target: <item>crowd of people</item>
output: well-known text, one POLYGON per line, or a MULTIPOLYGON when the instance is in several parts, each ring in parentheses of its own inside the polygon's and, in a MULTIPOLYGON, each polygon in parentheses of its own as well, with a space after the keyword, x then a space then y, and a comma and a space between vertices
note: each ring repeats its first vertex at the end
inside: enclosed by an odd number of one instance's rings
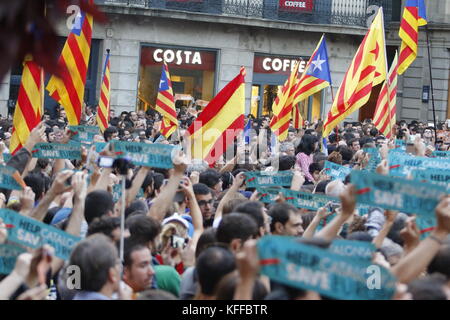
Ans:
MULTIPOLYGON (((363 216, 356 214, 356 191, 348 180, 331 180, 324 170, 324 162, 328 161, 356 170, 365 170, 371 158, 364 148, 379 148, 382 159, 376 170, 377 174, 388 175, 387 153, 395 146, 395 140, 384 137, 368 119, 363 122, 346 122, 323 141, 321 137, 322 121, 306 122, 300 130, 290 126, 286 141, 275 143, 269 127, 270 117, 247 116, 253 133, 248 139, 238 138, 231 147, 233 154, 210 166, 205 161, 188 159, 182 152, 174 157, 172 170, 132 165, 127 169, 125 203, 113 197, 114 186, 120 184, 121 177, 116 168, 99 167, 89 148, 82 147, 82 160, 56 159, 37 159, 32 157, 33 147, 40 142, 68 142, 70 135, 64 110, 55 119, 45 114, 42 123, 32 130, 26 144, 4 164, 19 170, 27 187, 20 191, 3 190, 0 196, 0 206, 55 227, 81 238, 66 261, 55 256, 48 245, 19 255, 12 273, 0 275, 0 299, 108 300, 112 299, 165 300, 229 300, 233 299, 256 300, 331 299, 323 294, 276 281, 261 274, 257 248, 257 240, 267 235, 292 236, 310 246, 327 247, 335 238, 371 242, 378 248, 373 255, 373 263, 384 267, 398 279, 394 299, 450 300, 450 197, 443 198, 435 210, 437 224, 431 235, 422 240, 414 216, 373 207, 363 216), (341 201, 333 208, 335 215, 328 224, 319 230, 319 223, 333 213, 325 206, 316 212, 291 206, 281 192, 273 203, 263 203, 258 189, 246 187, 246 172, 293 171, 291 190, 338 197, 341 201), (122 205, 125 209, 125 229, 121 234, 122 205), (44 281, 38 277, 39 266, 47 271, 44 281), (72 278, 73 265, 79 268, 79 279, 72 278), (121 236, 125 237, 121 260, 121 236)), ((179 129, 168 139, 160 134, 161 117, 155 110, 122 112, 119 116, 111 112, 110 127, 93 138, 95 142, 121 141, 183 145, 187 129, 201 112, 193 108, 182 108, 178 110, 179 129)), ((394 127, 395 139, 405 140, 406 152, 419 156, 430 156, 434 150, 449 151, 450 142, 443 138, 435 139, 435 128, 419 121, 400 121, 394 127)), ((8 152, 12 123, 6 119, 0 121, 1 155, 8 152)), ((96 125, 95 108, 86 107, 81 124, 96 125)), ((8 243, 8 228, 3 222, 0 226, 0 243, 8 243)), ((442 122, 436 129, 448 131, 447 124, 442 122)), ((115 156, 108 147, 100 155, 115 156)))

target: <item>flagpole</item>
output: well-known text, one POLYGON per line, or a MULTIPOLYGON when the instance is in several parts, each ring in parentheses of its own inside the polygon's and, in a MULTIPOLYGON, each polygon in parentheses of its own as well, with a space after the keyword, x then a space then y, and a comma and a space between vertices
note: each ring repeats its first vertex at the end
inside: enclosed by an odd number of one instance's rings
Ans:
POLYGON ((430 78, 431 95, 432 103, 433 119, 434 127, 435 141, 435 145, 436 147, 437 139, 437 130, 436 117, 435 110, 434 91, 433 83, 432 68, 431 62, 430 45, 428 28, 428 24, 426 24, 425 27, 427 43, 428 57, 429 66, 430 78))
MULTIPOLYGON (((330 90, 332 101, 332 105, 333 105, 335 98, 334 92, 332 84, 330 84, 330 90)), ((337 140, 338 143, 339 141, 339 130, 337 125, 335 128, 335 132, 337 140)))

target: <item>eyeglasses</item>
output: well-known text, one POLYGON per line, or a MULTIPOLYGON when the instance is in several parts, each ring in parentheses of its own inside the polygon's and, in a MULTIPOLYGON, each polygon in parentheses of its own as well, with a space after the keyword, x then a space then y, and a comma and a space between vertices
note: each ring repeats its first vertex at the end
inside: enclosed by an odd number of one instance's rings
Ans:
POLYGON ((212 204, 214 201, 215 200, 211 199, 207 201, 206 200, 202 200, 198 201, 198 205, 200 206, 204 206, 208 204, 212 204))

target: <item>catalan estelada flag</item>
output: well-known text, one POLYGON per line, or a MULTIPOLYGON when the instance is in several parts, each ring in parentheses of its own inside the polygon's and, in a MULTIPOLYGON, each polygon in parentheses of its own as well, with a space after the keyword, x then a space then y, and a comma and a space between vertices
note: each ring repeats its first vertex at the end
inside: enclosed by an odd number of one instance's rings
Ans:
POLYGON ((277 97, 274 102, 272 108, 273 115, 269 125, 272 131, 277 137, 280 142, 285 140, 287 137, 292 114, 294 99, 294 91, 296 87, 298 80, 298 71, 300 63, 297 62, 289 77, 286 81, 281 90, 279 90, 277 97))
POLYGON ((294 105, 295 105, 312 95, 331 85, 331 80, 330 69, 328 61, 328 55, 326 41, 323 34, 320 40, 305 68, 305 70, 300 79, 295 90, 294 99, 294 105))
POLYGON ((403 74, 416 58, 418 51, 418 38, 419 26, 427 25, 426 9, 424 0, 407 0, 405 6, 399 31, 399 35, 402 40, 399 58, 398 74, 403 74))
POLYGON ((99 104, 97 110, 97 123, 102 133, 107 127, 108 129, 110 117, 110 51, 108 48, 104 67, 103 72, 103 76, 100 95, 99 104))
POLYGON ((155 106, 155 110, 159 112, 163 117, 160 132, 164 137, 169 138, 172 133, 177 129, 178 125, 177 115, 176 113, 172 85, 168 68, 168 67, 165 61, 162 67, 162 71, 160 80, 158 93, 155 106))
POLYGON ((391 66, 389 73, 389 85, 386 80, 383 85, 379 95, 375 112, 373 120, 375 126, 382 134, 388 138, 390 138, 392 134, 393 127, 396 122, 396 98, 397 94, 398 62, 397 54, 396 54, 391 66))
POLYGON ((29 54, 25 59, 19 92, 13 119, 13 130, 10 143, 10 153, 15 154, 26 142, 32 129, 36 127, 41 120, 44 94, 43 91, 43 70, 34 62, 29 54))
POLYGON ((92 15, 80 11, 75 20, 73 28, 68 36, 60 57, 59 62, 62 73, 62 79, 53 75, 50 79, 46 88, 50 96, 58 102, 65 109, 67 116, 70 125, 78 125, 81 117, 83 101, 85 89, 85 83, 90 53, 93 24, 93 20, 92 15))
POLYGON ((385 46, 383 16, 382 8, 380 8, 378 13, 362 42, 343 80, 330 110, 325 121, 323 133, 323 137, 328 136, 333 129, 343 120, 349 115, 360 108, 367 103, 370 97, 373 87, 379 84, 386 79, 387 74, 386 65, 385 46))
POLYGON ((239 74, 224 87, 208 104, 198 117, 187 130, 189 137, 192 152, 191 157, 194 159, 203 159, 211 166, 224 154, 228 146, 232 144, 236 136, 241 133, 244 128, 245 119, 244 115, 245 111, 245 68, 242 67, 239 74))

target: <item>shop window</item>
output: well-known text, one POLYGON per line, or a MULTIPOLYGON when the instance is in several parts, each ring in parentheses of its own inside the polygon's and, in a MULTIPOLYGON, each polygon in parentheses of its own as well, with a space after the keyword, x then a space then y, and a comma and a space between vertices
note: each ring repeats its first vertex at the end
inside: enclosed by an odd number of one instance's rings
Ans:
POLYGON ((138 109, 145 109, 149 106, 153 107, 155 104, 159 86, 163 61, 167 62, 171 78, 173 91, 175 98, 177 107, 195 105, 201 110, 214 97, 216 69, 216 51, 202 50, 191 48, 170 47, 145 45, 141 47, 141 53, 138 89, 138 109))

